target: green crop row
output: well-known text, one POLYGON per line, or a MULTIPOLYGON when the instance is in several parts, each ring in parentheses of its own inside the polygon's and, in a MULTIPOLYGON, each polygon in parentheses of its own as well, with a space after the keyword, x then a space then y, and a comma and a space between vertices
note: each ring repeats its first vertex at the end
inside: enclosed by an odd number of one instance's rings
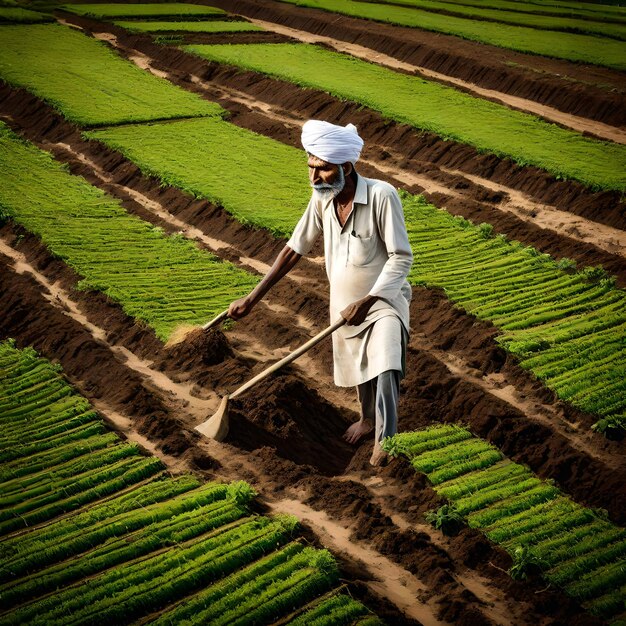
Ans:
POLYGON ((490 539, 508 551, 514 559, 513 576, 516 567, 522 571, 519 559, 539 569, 546 580, 562 588, 592 612, 605 619, 624 617, 626 594, 626 530, 611 523, 603 514, 576 504, 553 485, 536 477, 528 468, 505 459, 498 450, 486 442, 474 437, 464 428, 454 425, 435 424, 422 430, 399 434, 384 441, 383 446, 390 454, 406 456, 415 469, 427 476, 436 492, 447 499, 472 528, 479 529, 490 539), (486 450, 493 452, 489 462, 484 462, 486 450), (459 435, 456 442, 450 443, 450 438, 455 432, 459 435))
POLYGON ((437 209, 420 198, 402 193, 405 217, 415 259, 409 278, 411 283, 443 288, 448 298, 479 318, 488 320, 504 332, 496 339, 503 347, 518 357, 522 366, 530 370, 560 397, 585 411, 602 417, 613 416, 626 421, 626 348, 623 339, 626 328, 626 297, 623 290, 615 288, 611 279, 588 269, 576 273, 560 269, 561 264, 535 250, 499 236, 493 237, 491 231, 437 209))
POLYGON ((362 605, 354 600, 350 596, 342 594, 331 594, 314 602, 303 612, 287 623, 293 626, 340 626, 353 624, 355 626, 382 626, 383 622, 376 616, 372 614, 362 605))
POLYGON ((83 16, 100 19, 134 17, 183 17, 187 18, 191 16, 198 17, 224 16, 227 12, 218 8, 204 5, 187 3, 165 3, 141 3, 81 4, 70 4, 60 7, 65 11, 83 16))
POLYGON ((140 167, 143 172, 159 179, 162 183, 180 188, 195 196, 205 198, 215 204, 222 206, 241 223, 268 229, 278 236, 288 237, 309 199, 311 192, 306 173, 306 156, 303 152, 219 119, 205 119, 180 121, 164 124, 135 125, 91 131, 85 134, 91 138, 96 139, 121 152, 140 167))
MULTIPOLYGON (((0 444, 0 471, 5 481, 0 482, 0 534, 24 527, 21 531, 4 537, 0 545, 0 624, 130 623, 136 620, 198 624, 269 623, 309 609, 320 595, 332 593, 338 582, 338 568, 329 552, 304 546, 293 538, 298 522, 291 516, 264 517, 250 514, 248 504, 256 494, 245 482, 201 484, 194 476, 153 476, 163 466, 157 458, 141 456, 135 444, 122 443, 113 432, 104 447, 91 446, 94 439, 59 439, 56 448, 34 451, 28 443, 19 447, 19 460, 13 452, 14 438, 0 444), (19 463, 29 471, 22 477, 6 471, 19 463)), ((60 381, 76 396, 59 369, 29 349, 19 351, 12 341, 0 342, 0 401, 6 412, 0 412, 0 435, 32 429, 30 410, 15 412, 27 405, 35 413, 34 424, 55 419, 63 434, 74 433, 75 415, 63 404, 55 414, 55 391, 60 381), (38 400, 29 403, 29 392, 38 400)), ((333 606, 321 611, 321 616, 340 615, 349 617, 335 624, 381 624, 365 607, 350 600, 340 613, 333 606)), ((76 427, 86 437, 95 421, 76 427)), ((90 407, 82 405, 81 412, 88 413, 90 407)))
POLYGON ((174 327, 183 322, 201 323, 221 312, 236 296, 246 294, 257 282, 257 278, 229 263, 220 261, 181 236, 165 236, 161 230, 127 213, 117 202, 79 177, 72 176, 46 153, 20 140, 4 126, 0 126, 0 169, 5 183, 0 190, 0 204, 8 216, 41 238, 54 255, 63 259, 83 277, 79 287, 102 291, 121 305, 128 314, 152 326, 159 337, 165 340, 174 327))
POLYGON ((435 82, 402 73, 313 45, 311 44, 277 44, 188 45, 183 48, 206 59, 245 68, 277 77, 305 87, 323 90, 339 98, 350 100, 379 112, 386 117, 474 147, 502 158, 509 157, 521 165, 533 165, 549 172, 557 177, 577 180, 593 188, 622 190, 626 188, 626 146, 588 138, 577 132, 559 127, 532 115, 510 109, 500 104, 481 99, 435 82))
MULTIPOLYGON (((541 2, 526 2, 515 0, 446 0, 449 4, 507 10, 524 13, 545 14, 549 15, 612 21, 616 23, 626 23, 626 10, 622 7, 614 7, 604 4, 559 2, 548 4, 541 2)), ((411 4, 415 0, 407 0, 406 4, 411 4)))
POLYGON ((626 69, 625 43, 621 41, 612 41, 602 37, 538 29, 440 14, 408 7, 394 6, 349 0, 280 0, 288 3, 346 15, 453 35, 467 39, 527 53, 604 66, 621 70, 626 69))
POLYGON ((15 6, 0 6, 0 24, 7 23, 20 23, 24 24, 29 23, 33 23, 48 22, 53 20, 52 16, 15 6))
POLYGON ((263 31, 264 29, 261 27, 246 21, 221 21, 214 20, 210 21, 181 21, 177 22, 167 21, 115 21, 114 24, 134 32, 188 32, 211 33, 263 31))
POLYGON ((196 95, 177 88, 167 81, 142 70, 120 57, 103 43, 63 25, 46 25, 4 26, 0 29, 0 78, 12 85, 28 89, 60 111, 68 120, 85 125, 101 125, 186 117, 219 116, 223 111, 217 104, 210 103, 196 95))
MULTIPOLYGON (((574 32, 618 39, 626 41, 626 24, 600 22, 594 21, 590 16, 580 19, 571 17, 521 13, 517 9, 507 10, 500 8, 493 8, 470 6, 439 0, 386 0, 386 4, 436 11, 444 11, 451 14, 478 20, 485 19, 505 24, 558 31, 574 32)), ((558 33, 551 34, 558 37, 558 33)))
MULTIPOLYGON (((5 606, 13 606, 27 601, 34 596, 40 596, 134 559, 140 558, 179 542, 188 540, 243 518, 247 513, 245 505, 236 503, 228 498, 194 508, 164 520, 156 521, 148 520, 136 530, 134 525, 120 532, 119 538, 100 539, 103 532, 91 533, 89 541, 77 539, 64 545, 64 557, 68 554, 76 554, 73 558, 57 563, 51 560, 62 558, 57 551, 49 550, 44 554, 52 564, 32 574, 33 559, 23 559, 9 566, 15 577, 24 576, 18 583, 9 584, 0 589, 5 606), (81 558, 80 553, 89 550, 89 559, 81 558)), ((125 521, 124 517, 117 525, 122 525, 125 521)), ((168 507, 159 507, 159 513, 168 507)), ((41 557, 36 564, 41 567, 41 557)))

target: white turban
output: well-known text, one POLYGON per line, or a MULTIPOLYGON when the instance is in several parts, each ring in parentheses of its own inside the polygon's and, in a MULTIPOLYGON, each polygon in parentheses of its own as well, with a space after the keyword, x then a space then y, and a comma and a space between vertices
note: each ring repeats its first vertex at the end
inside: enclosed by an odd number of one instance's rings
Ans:
POLYGON ((306 151, 324 161, 334 164, 342 164, 348 162, 354 163, 358 160, 364 143, 353 124, 349 124, 344 127, 323 121, 309 120, 303 125, 301 141, 303 146, 306 151))

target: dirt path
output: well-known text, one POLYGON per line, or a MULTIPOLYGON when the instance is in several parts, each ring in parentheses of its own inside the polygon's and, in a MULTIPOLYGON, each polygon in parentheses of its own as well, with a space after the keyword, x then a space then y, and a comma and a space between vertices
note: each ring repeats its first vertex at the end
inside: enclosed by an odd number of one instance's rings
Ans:
POLYGON ((552 107, 524 98, 518 97, 492 89, 487 89, 461 79, 402 61, 360 45, 344 42, 334 38, 317 35, 304 31, 258 19, 251 19, 250 21, 266 29, 292 38, 298 41, 312 44, 321 43, 337 51, 393 69, 419 75, 427 79, 432 79, 450 86, 456 87, 474 95, 503 104, 511 108, 536 115, 548 121, 556 123, 564 127, 602 139, 624 144, 626 143, 626 130, 586 118, 566 113, 552 107))

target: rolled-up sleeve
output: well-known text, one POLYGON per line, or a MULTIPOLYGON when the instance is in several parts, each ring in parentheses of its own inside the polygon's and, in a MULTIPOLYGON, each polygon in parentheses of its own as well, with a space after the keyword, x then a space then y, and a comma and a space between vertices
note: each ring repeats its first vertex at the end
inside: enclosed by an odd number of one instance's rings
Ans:
POLYGON ((376 218, 380 235, 386 247, 388 259, 369 294, 390 301, 398 296, 410 270, 413 260, 413 256, 408 238, 401 201, 396 191, 390 186, 386 185, 381 189, 376 191, 382 195, 377 205, 376 218))
POLYGON ((295 228, 287 244, 295 252, 303 256, 308 256, 323 228, 321 216, 318 211, 318 204, 312 196, 306 209, 295 228))

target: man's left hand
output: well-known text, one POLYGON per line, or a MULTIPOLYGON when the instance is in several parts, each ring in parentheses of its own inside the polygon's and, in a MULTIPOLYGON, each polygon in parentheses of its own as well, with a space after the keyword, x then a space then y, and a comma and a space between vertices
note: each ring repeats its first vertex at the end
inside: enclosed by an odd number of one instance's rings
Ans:
POLYGON ((364 322, 371 307, 378 299, 378 296, 373 296, 369 295, 351 304, 340 313, 342 317, 346 320, 347 325, 358 325, 364 322))

